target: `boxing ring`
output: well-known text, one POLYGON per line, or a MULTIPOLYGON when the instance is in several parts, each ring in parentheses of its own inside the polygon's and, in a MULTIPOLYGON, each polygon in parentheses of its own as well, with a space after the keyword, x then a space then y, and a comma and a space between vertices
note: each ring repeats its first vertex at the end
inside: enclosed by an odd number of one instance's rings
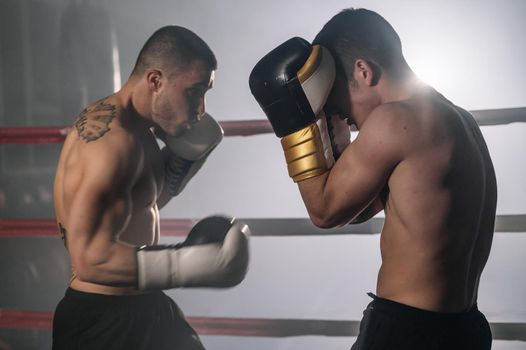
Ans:
MULTIPOLYGON (((264 337, 277 338, 303 336, 350 337, 358 336, 359 320, 298 319, 292 318, 252 318, 218 317, 200 317, 188 315, 188 321, 200 335, 215 335, 241 337, 264 337)), ((240 218, 251 227, 252 236, 259 237, 309 236, 334 235, 374 235, 379 233, 383 225, 383 218, 376 217, 364 223, 337 228, 329 231, 314 227, 308 219, 286 218, 240 218)), ((5 239, 37 239, 41 241, 59 240, 55 219, 31 219, 0 218, 0 242, 5 239)), ((48 311, 8 308, 0 307, 0 330, 51 330, 53 313, 48 311)), ((0 145, 15 144, 41 144, 62 143, 68 131, 67 127, 10 128, 0 128, 0 145)), ((526 107, 505 109, 472 111, 480 126, 489 126, 507 124, 518 122, 526 122, 526 107)), ((243 120, 241 121, 220 121, 226 136, 248 136, 271 133, 272 129, 267 120, 243 120)), ((494 340, 515 341, 526 342, 526 322, 490 322, 494 340)), ((526 214, 517 215, 497 215, 495 229, 496 234, 505 233, 514 233, 518 234, 526 232, 526 214)), ((184 237, 196 221, 193 219, 161 219, 161 236, 166 237, 184 237)), ((0 336, 0 349, 10 349, 3 342, 0 336)))

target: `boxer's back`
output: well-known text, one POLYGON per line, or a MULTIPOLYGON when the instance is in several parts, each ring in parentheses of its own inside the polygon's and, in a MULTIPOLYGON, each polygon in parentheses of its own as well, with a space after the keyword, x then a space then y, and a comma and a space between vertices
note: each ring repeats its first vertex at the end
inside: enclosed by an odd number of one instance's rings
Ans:
POLYGON ((381 238, 382 266, 379 273, 377 293, 383 297, 427 310, 446 312, 458 312, 469 308, 476 301, 479 278, 489 255, 493 233, 496 202, 496 184, 494 171, 488 151, 476 122, 467 112, 453 105, 435 92, 425 92, 400 103, 395 109, 400 113, 400 121, 407 124, 407 134, 403 142, 404 158, 395 168, 389 180, 389 194, 385 210, 386 218, 381 238))

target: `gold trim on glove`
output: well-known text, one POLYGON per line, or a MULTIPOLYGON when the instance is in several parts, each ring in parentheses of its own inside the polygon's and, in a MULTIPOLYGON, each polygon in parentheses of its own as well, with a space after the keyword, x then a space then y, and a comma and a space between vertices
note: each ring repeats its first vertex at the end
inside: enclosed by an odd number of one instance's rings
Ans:
POLYGON ((311 76, 312 76, 313 72, 317 70, 320 65, 322 57, 322 53, 319 45, 314 45, 310 54, 303 66, 300 69, 297 74, 298 79, 300 84, 304 82, 311 76))
POLYGON ((296 182, 302 181, 313 177, 321 175, 328 171, 327 164, 323 152, 323 146, 318 128, 316 124, 312 124, 304 128, 281 139, 281 143, 285 154, 289 176, 296 182))

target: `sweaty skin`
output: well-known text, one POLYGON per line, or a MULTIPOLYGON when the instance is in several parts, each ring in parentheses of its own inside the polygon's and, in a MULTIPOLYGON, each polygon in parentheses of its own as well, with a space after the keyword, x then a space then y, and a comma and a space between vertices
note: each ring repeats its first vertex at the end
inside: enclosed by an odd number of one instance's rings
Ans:
POLYGON ((469 113, 454 105, 431 88, 421 87, 416 89, 406 98, 377 105, 359 127, 359 133, 355 141, 348 146, 329 173, 298 183, 301 193, 313 222, 320 227, 332 227, 350 222, 360 214, 370 217, 383 208, 385 212, 385 221, 380 240, 382 263, 378 276, 376 293, 380 297, 422 309, 439 312, 459 312, 469 309, 476 301, 480 275, 488 258, 493 235, 496 201, 496 181, 493 166, 485 143, 476 122, 469 113))
POLYGON ((156 70, 145 73, 144 77, 132 79, 117 93, 90 105, 78 116, 64 143, 57 167, 54 189, 56 219, 70 257, 72 270, 71 287, 76 290, 101 294, 124 295, 137 293, 137 271, 136 246, 156 244, 159 240, 159 210, 171 198, 164 183, 164 160, 152 129, 157 127, 166 134, 179 135, 204 113, 204 94, 211 86, 213 73, 197 60, 186 71, 171 79, 156 70))

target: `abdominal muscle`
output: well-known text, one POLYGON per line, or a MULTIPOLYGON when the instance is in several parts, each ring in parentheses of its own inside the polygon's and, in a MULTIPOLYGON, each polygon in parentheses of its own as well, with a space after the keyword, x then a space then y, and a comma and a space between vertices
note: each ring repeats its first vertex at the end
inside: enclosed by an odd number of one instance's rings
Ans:
MULTIPOLYGON (((131 218, 126 230, 119 235, 117 242, 121 244, 129 244, 135 246, 158 244, 159 238, 159 212, 155 205, 151 208, 146 208, 134 213, 131 218)), ((137 290, 137 286, 114 286, 98 284, 80 280, 76 274, 74 266, 72 266, 71 271, 70 288, 84 292, 111 295, 130 295, 143 294, 144 292, 137 290)))

